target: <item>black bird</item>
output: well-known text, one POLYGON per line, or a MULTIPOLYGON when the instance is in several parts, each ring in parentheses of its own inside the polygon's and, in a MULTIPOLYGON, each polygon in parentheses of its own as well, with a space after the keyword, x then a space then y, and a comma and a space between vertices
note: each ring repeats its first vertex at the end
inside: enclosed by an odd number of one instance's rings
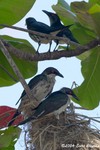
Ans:
MULTIPOLYGON (((52 91, 56 80, 55 79, 56 75, 57 76, 63 77, 63 75, 56 69, 52 67, 49 67, 46 69, 40 74, 31 79, 29 83, 28 84, 28 85, 32 92, 34 96, 33 99, 34 101, 34 99, 37 100, 38 103, 40 103, 40 101, 49 95, 52 91)), ((8 126, 11 126, 14 121, 15 120, 17 116, 21 114, 22 111, 23 113, 23 107, 25 110, 24 105, 28 104, 27 105, 27 107, 30 103, 32 108, 32 103, 35 103, 31 101, 31 103, 29 100, 26 94, 25 90, 24 90, 21 95, 21 96, 17 102, 16 105, 21 99, 21 102, 17 110, 12 119, 9 123, 8 126)))
MULTIPOLYGON (((26 21, 27 29, 34 31, 40 32, 41 33, 50 34, 51 29, 50 28, 49 26, 41 22, 35 21, 37 20, 31 17, 27 18, 26 21)), ((30 37, 36 42, 38 43, 37 53, 38 51, 39 53, 39 48, 41 44, 41 43, 46 44, 50 43, 49 50, 50 52, 52 41, 53 40, 49 40, 46 36, 46 38, 41 36, 35 35, 34 33, 34 35, 30 33, 29 32, 30 37)))
POLYGON ((22 125, 32 120, 34 120, 42 117, 48 114, 52 113, 57 116, 58 120, 59 118, 58 119, 59 114, 60 114, 64 111, 65 111, 67 107, 70 102, 70 96, 74 97, 75 99, 79 100, 78 98, 71 89, 65 87, 60 90, 52 93, 44 100, 34 109, 36 111, 34 112, 33 113, 33 114, 25 120, 18 124, 18 125, 22 125))
MULTIPOLYGON (((73 24, 66 26, 65 26, 62 24, 58 15, 54 13, 46 11, 47 10, 43 10, 44 13, 48 15, 46 16, 48 16, 50 21, 50 25, 51 29, 57 31, 55 30, 60 31, 55 35, 61 37, 65 37, 69 39, 74 42, 79 43, 74 37, 72 33, 69 28, 73 25, 73 24)), ((66 44, 64 42, 60 40, 61 41, 57 40, 54 40, 56 44, 55 49, 54 47, 54 51, 56 49, 58 44, 66 44)), ((52 32, 50 33, 54 35, 56 32, 52 33, 52 32)))

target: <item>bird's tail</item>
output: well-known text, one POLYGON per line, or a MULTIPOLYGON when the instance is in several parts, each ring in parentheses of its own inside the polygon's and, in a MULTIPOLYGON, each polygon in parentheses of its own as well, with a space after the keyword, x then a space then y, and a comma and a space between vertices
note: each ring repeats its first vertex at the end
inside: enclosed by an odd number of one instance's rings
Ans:
POLYGON ((12 125, 16 118, 16 117, 20 115, 21 113, 17 110, 11 120, 8 124, 8 127, 12 125))
POLYGON ((37 118, 30 116, 32 117, 29 117, 23 121, 19 123, 16 127, 20 125, 22 125, 31 121, 32 120, 33 120, 37 118))

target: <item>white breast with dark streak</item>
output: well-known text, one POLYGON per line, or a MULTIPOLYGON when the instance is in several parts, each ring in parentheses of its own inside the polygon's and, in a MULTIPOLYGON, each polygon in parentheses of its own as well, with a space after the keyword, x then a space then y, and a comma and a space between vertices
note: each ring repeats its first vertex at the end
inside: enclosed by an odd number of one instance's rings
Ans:
MULTIPOLYGON (((33 94, 34 98, 33 96, 33 101, 35 98, 35 100, 40 102, 42 100, 51 92, 55 83, 55 75, 51 74, 52 75, 47 76, 47 80, 42 80, 31 90, 33 94)), ((27 96, 26 94, 23 98, 24 102, 26 98, 27 100, 27 96)))
POLYGON ((34 89, 31 90, 33 94, 34 97, 33 98, 31 101, 28 99, 27 95, 24 96, 21 101, 19 108, 19 110, 24 111, 24 112, 27 111, 27 108, 29 113, 31 107, 32 109, 34 105, 32 104, 34 104, 34 100, 35 100, 40 103, 52 90, 55 83, 55 75, 51 74, 53 75, 49 75, 47 78, 47 80, 43 80, 37 84, 34 88, 34 89))
POLYGON ((34 35, 34 36, 30 34, 31 37, 34 41, 38 43, 38 42, 46 44, 47 44, 52 40, 50 40, 46 37, 47 38, 40 36, 34 35))
POLYGON ((57 119, 59 119, 59 116, 63 111, 64 113, 66 109, 70 103, 70 98, 69 98, 66 103, 66 104, 61 107, 57 110, 52 113, 56 116, 57 119))
POLYGON ((33 90, 32 92, 34 93, 34 97, 36 97, 36 100, 39 101, 40 101, 48 95, 51 91, 55 83, 55 81, 54 77, 52 78, 53 77, 48 77, 48 79, 46 80, 41 81, 33 90))

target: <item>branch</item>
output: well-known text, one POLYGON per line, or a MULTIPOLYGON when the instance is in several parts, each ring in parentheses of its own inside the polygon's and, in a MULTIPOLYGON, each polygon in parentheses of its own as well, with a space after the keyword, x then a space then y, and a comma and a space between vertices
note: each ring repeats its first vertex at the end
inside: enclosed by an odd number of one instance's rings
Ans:
POLYGON ((51 52, 47 52, 38 54, 37 53, 33 54, 32 53, 24 52, 14 47, 6 41, 2 39, 2 41, 3 43, 10 53, 14 54, 15 56, 21 58, 19 59, 23 59, 29 61, 37 61, 50 60, 54 60, 58 59, 62 57, 70 57, 77 56, 87 51, 88 51, 93 48, 100 45, 100 39, 96 39, 83 46, 81 46, 81 45, 72 50, 64 50, 51 52))
POLYGON ((41 37, 46 37, 50 40, 61 40, 70 45, 74 45, 79 46, 79 44, 75 42, 69 40, 68 38, 60 37, 52 35, 53 32, 50 33, 52 34, 46 34, 34 31, 26 29, 19 27, 6 25, 4 24, 0 24, 0 26, 1 26, 13 29, 26 32, 30 33, 34 35, 43 36, 41 37))
POLYGON ((93 118, 96 118, 94 117, 90 117, 83 115, 75 113, 77 114, 74 115, 78 116, 83 117, 96 122, 100 123, 100 121, 93 118))
MULTIPOLYGON (((13 60, 7 49, 2 41, 3 40, 0 40, 0 44, 1 50, 4 55, 8 61, 16 75, 19 79, 19 80, 24 88, 28 96, 28 97, 30 100, 34 98, 30 90, 30 89, 27 84, 25 80, 19 70, 17 66, 13 60)), ((35 103, 34 102, 34 104, 35 104, 35 103)), ((37 103, 36 102, 36 104, 37 104, 37 103)))

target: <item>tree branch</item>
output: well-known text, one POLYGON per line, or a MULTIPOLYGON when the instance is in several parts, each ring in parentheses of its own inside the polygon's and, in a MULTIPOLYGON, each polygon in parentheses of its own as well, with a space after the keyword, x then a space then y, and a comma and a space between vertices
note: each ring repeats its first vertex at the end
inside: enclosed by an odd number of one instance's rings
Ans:
POLYGON ((22 31, 30 33, 34 35, 45 37, 46 37, 50 40, 61 40, 65 42, 66 44, 79 46, 80 44, 77 43, 69 40, 68 38, 60 37, 52 35, 52 31, 51 34, 46 34, 34 31, 26 29, 19 27, 6 25, 4 24, 0 24, 0 26, 1 26, 13 29, 20 31, 22 31))
POLYGON ((47 52, 38 54, 37 53, 33 54, 32 53, 24 52, 14 47, 6 41, 2 39, 1 39, 6 48, 8 49, 10 53, 14 54, 15 56, 21 58, 19 59, 23 59, 29 61, 37 61, 50 60, 54 60, 58 59, 62 57, 70 57, 77 56, 87 51, 88 51, 93 48, 100 45, 100 39, 96 39, 83 46, 81 46, 81 45, 72 50, 64 50, 51 52, 47 52))
POLYGON ((77 48, 67 51, 69 50, 65 50, 50 52, 49 54, 49 52, 37 54, 38 53, 34 54, 31 54, 27 52, 23 52, 18 49, 17 49, 7 42, 8 41, 2 40, 2 42, 3 42, 5 46, 9 51, 10 52, 21 59, 23 59, 29 61, 38 61, 49 60, 53 60, 58 59, 62 57, 70 57, 77 56, 99 45, 100 45, 100 39, 96 39, 90 42, 85 45, 84 46, 77 43, 73 42, 66 38, 62 37, 54 36, 51 34, 46 34, 34 31, 29 30, 22 28, 13 26, 3 25, 5 24, 0 24, 0 26, 6 27, 17 30, 26 32, 37 35, 44 37, 46 37, 51 40, 63 40, 65 43, 69 44, 77 46, 75 47, 77 48))
MULTIPOLYGON (((12 68, 15 73, 19 79, 19 80, 24 88, 26 92, 29 99, 32 100, 34 98, 30 90, 30 89, 27 84, 25 80, 19 70, 17 66, 13 60, 7 49, 2 41, 3 40, 0 40, 0 44, 1 50, 4 55, 8 61, 12 68)), ((34 104, 36 104, 37 104, 37 102, 35 103, 35 102, 34 100, 34 104)))

